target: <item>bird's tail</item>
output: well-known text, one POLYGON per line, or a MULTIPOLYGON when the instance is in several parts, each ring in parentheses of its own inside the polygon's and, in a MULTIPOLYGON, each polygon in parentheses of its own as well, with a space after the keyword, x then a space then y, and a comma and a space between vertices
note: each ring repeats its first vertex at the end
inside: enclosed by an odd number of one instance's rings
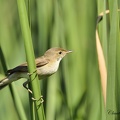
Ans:
POLYGON ((5 78, 0 81, 0 91, 2 89, 10 83, 10 79, 9 81, 8 77, 5 78))

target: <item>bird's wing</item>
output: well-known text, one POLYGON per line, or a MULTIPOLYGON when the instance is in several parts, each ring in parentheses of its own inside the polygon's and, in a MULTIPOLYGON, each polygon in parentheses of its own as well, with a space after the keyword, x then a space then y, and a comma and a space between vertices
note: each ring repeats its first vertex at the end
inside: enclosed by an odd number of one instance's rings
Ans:
MULTIPOLYGON (((28 72, 27 62, 24 63, 14 68, 7 71, 7 74, 10 75, 13 73, 18 72, 28 72)), ((44 58, 44 56, 40 57, 35 60, 36 66, 37 67, 41 67, 49 63, 49 60, 44 58)))
POLYGON ((7 71, 7 75, 10 75, 16 72, 27 72, 28 70, 27 66, 23 65, 25 66, 20 65, 16 67, 7 71))
POLYGON ((36 66, 37 67, 41 67, 49 63, 49 59, 44 58, 44 56, 40 57, 35 60, 36 66))

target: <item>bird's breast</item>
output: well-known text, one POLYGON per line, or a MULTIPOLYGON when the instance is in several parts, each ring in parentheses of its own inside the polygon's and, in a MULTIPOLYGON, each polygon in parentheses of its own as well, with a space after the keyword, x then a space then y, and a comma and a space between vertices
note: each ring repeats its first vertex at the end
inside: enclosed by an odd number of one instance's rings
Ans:
POLYGON ((60 61, 55 61, 57 62, 52 62, 45 65, 46 66, 39 67, 37 70, 37 72, 39 76, 40 77, 44 76, 43 77, 45 76, 46 77, 51 75, 55 73, 58 69, 60 61))

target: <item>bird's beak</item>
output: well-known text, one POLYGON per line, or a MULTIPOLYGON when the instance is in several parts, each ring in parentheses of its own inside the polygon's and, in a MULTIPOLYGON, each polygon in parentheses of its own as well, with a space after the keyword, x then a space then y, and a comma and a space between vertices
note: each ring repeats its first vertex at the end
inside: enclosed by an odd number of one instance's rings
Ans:
POLYGON ((73 51, 69 50, 66 52, 67 54, 72 52, 73 51))

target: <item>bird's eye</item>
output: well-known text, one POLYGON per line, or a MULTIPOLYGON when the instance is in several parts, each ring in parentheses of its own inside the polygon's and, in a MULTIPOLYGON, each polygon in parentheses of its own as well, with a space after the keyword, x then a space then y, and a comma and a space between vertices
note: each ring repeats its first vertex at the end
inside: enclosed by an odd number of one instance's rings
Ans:
POLYGON ((59 53, 60 54, 62 54, 61 50, 59 53))

